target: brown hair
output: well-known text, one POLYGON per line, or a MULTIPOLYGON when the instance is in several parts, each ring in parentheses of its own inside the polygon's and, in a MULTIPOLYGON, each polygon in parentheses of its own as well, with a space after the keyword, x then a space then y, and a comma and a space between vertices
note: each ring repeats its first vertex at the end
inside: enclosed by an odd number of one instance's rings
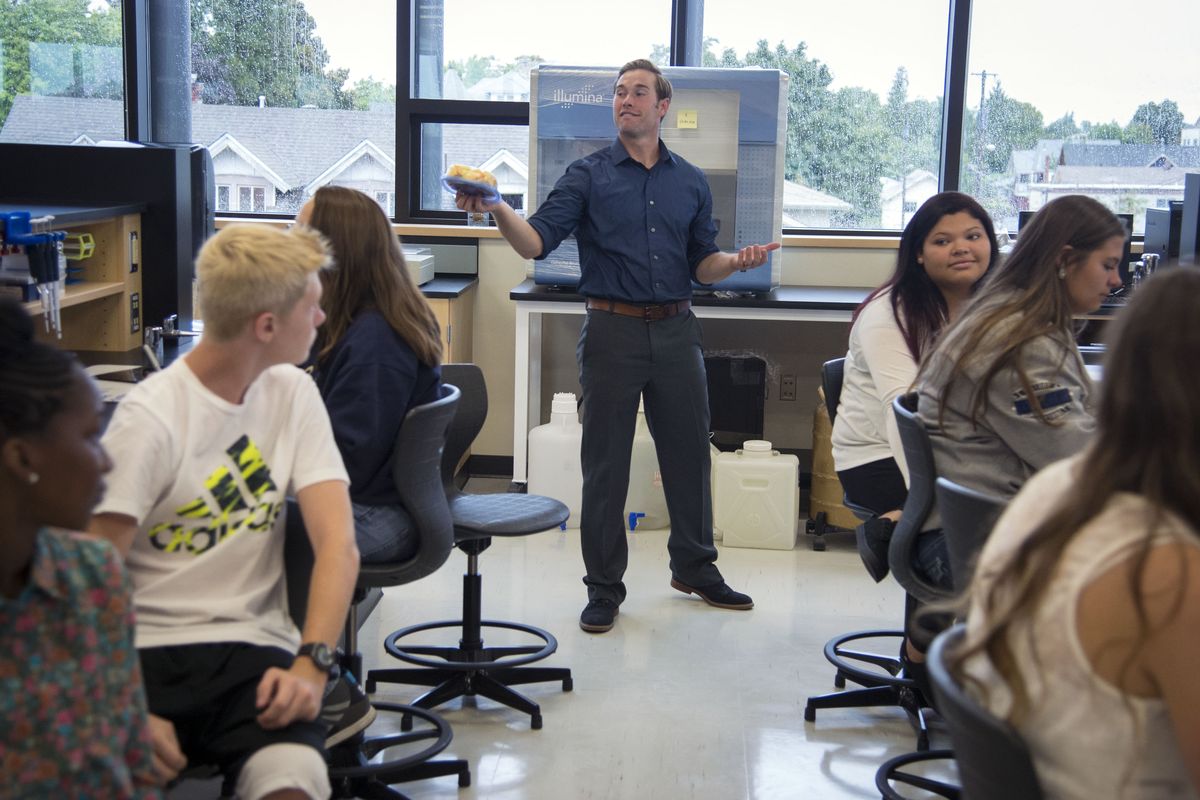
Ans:
POLYGON ((323 361, 345 334, 353 320, 364 310, 375 309, 409 345, 420 360, 430 367, 441 364, 442 348, 439 326, 434 313, 408 273, 398 239, 380 206, 367 195, 354 189, 326 185, 317 190, 313 197, 312 215, 307 223, 327 238, 333 248, 335 267, 322 273, 324 291, 321 304, 327 316, 325 324, 320 328, 317 343, 317 362, 323 361))
POLYGON ((644 70, 652 73, 656 76, 654 86, 656 94, 656 101, 671 98, 673 90, 670 82, 662 73, 659 67, 648 59, 635 59, 622 66, 617 77, 617 81, 627 72, 635 70, 644 70))
POLYGON ((951 385, 965 375, 967 363, 985 357, 988 365, 971 393, 970 418, 974 423, 986 410, 990 381, 1009 366, 1014 370, 1037 419, 1048 423, 1022 362, 1021 352, 1024 344, 1045 335, 1056 335, 1069 342, 1074 318, 1061 270, 1082 262, 1114 236, 1126 236, 1125 228, 1111 211, 1094 199, 1072 194, 1054 200, 1038 211, 1021 233, 1017 245, 1000 266, 993 269, 957 322, 950 326, 932 353, 957 352, 954 362, 932 366, 939 359, 929 358, 922 366, 918 383, 937 371, 941 376, 940 420, 951 385))
MULTIPOLYGON (((1152 632, 1143 600, 1147 592, 1145 569, 1155 535, 1166 513, 1179 518, 1200 540, 1200 400, 1188 367, 1200 358, 1200 319, 1195 312, 1196 299, 1200 296, 1200 270, 1179 269, 1158 273, 1142 286, 1117 320, 1105 360, 1098 415, 1098 436, 1079 460, 1074 482, 1056 506, 1003 562, 976 575, 971 591, 981 610, 982 626, 948 659, 951 671, 964 679, 963 663, 974 654, 986 653, 1012 691, 1014 700, 1010 718, 1018 719, 1028 711, 1031 700, 1017 670, 1007 639, 1014 620, 1031 617, 1062 555, 1077 533, 1102 511, 1111 497, 1123 492, 1139 495, 1150 510, 1129 575, 1140 631, 1130 649, 1135 654, 1152 632)), ((1174 607, 1178 610, 1185 584, 1180 580, 1174 607)), ((1133 666, 1133 655, 1122 668, 1125 675, 1133 666)))

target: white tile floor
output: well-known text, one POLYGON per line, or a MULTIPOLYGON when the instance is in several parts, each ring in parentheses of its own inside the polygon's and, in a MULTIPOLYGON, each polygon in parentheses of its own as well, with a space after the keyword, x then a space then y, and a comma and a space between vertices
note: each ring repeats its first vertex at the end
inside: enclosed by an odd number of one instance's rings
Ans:
MULTIPOLYGON (((497 539, 480 558, 484 618, 518 621, 548 629, 558 638, 559 650, 542 664, 572 668, 575 690, 564 694, 559 683, 517 687, 541 705, 545 727, 531 731, 528 716, 483 698, 453 701, 437 709, 452 724, 455 738, 443 755, 466 759, 471 767, 472 787, 459 790, 454 776, 396 785, 413 800, 836 800, 879 797, 873 777, 880 762, 915 748, 915 735, 903 711, 894 708, 819 710, 815 723, 803 722, 806 697, 833 691, 833 670, 821 653, 827 639, 850 630, 899 627, 903 612, 903 593, 893 581, 872 584, 854 550, 852 534, 829 535, 826 552, 813 552, 805 535, 793 551, 720 548, 719 566, 730 585, 753 596, 757 607, 750 611, 720 611, 670 588, 665 530, 631 534, 628 593, 613 631, 598 635, 581 632, 577 617, 586 602, 577 529, 510 539, 497 539)), ((461 617, 461 579, 467 557, 455 550, 440 571, 418 582, 390 589, 362 628, 360 642, 367 668, 402 665, 383 652, 382 641, 391 631, 415 623, 461 617)), ((172 793, 173 800, 214 797, 219 782, 189 782, 172 793)), ((404 702, 419 695, 420 687, 379 685, 377 698, 404 702)), ((472 480, 471 491, 503 491, 506 481, 472 480)), ((393 729, 397 720, 381 714, 370 733, 393 729)), ((428 641, 453 644, 458 638, 451 633, 428 641)), ((498 634, 486 638, 491 645, 514 641, 498 634)), ((935 728, 933 746, 948 746, 935 728)), ((928 797, 914 789, 906 797, 928 797)))
MULTIPOLYGON (((454 740, 446 752, 470 761, 473 786, 459 791, 452 776, 396 786, 415 800, 490 798, 509 800, 547 800, 564 798, 750 800, 877 797, 873 773, 884 758, 912 750, 916 737, 900 709, 830 710, 818 712, 815 724, 802 720, 806 696, 833 691, 833 671, 821 653, 827 638, 855 629, 897 627, 902 615, 903 595, 893 581, 873 585, 860 564, 850 535, 829 536, 826 552, 812 552, 805 536, 792 551, 721 548, 718 564, 731 585, 754 596, 756 608, 748 612, 717 610, 670 588, 665 530, 631 534, 628 595, 612 632, 596 635, 580 631, 577 617, 586 600, 577 530, 498 540, 480 557, 485 617, 520 621, 548 629, 557 636, 560 649, 543 664, 570 666, 575 690, 565 694, 558 683, 520 687, 542 707, 545 728, 531 731, 528 716, 485 699, 452 701, 439 709, 454 728, 454 740)), ((442 570, 417 583, 391 589, 361 631, 367 667, 397 665, 382 650, 381 640, 393 629, 418 622, 459 617, 465 556, 456 550, 442 570)), ((380 685, 378 698, 411 700, 421 689, 380 685)))

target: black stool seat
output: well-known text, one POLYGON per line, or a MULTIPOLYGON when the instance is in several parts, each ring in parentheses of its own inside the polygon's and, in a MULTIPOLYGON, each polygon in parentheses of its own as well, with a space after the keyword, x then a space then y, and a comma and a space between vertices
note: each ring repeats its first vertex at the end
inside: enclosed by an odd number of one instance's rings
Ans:
POLYGON ((449 499, 450 511, 454 521, 456 545, 462 550, 465 542, 477 539, 489 539, 494 536, 523 536, 558 528, 566 520, 562 517, 563 503, 548 497, 518 493, 490 494, 471 494, 463 493, 449 499))

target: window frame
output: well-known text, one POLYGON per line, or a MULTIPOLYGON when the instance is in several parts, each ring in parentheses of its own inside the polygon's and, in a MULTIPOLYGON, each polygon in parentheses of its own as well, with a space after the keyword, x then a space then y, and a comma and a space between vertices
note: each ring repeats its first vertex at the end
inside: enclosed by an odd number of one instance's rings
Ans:
MULTIPOLYGON (((397 27, 396 213, 394 220, 401 223, 463 223, 463 213, 420 209, 421 127, 425 123, 529 125, 529 104, 524 102, 443 100, 413 97, 416 17, 421 0, 409 0, 407 12, 398 0, 397 27)), ((958 189, 967 80, 967 49, 969 45, 971 0, 948 0, 948 31, 939 177, 939 191, 958 189)), ((671 0, 672 12, 670 52, 672 66, 699 66, 703 47, 703 0, 671 0)), ((782 228, 783 236, 895 237, 898 231, 889 229, 858 229, 782 228)))
MULTIPOLYGON (((464 224, 462 212, 420 209, 421 126, 427 123, 529 126, 529 103, 516 101, 473 101, 413 98, 416 15, 420 12, 422 0, 397 0, 395 202, 394 222, 412 224, 464 224)), ((959 188, 967 79, 967 66, 972 0, 948 0, 948 30, 938 191, 953 190, 959 188)), ((123 4, 126 111, 126 138, 131 141, 152 142, 151 125, 149 42, 151 27, 148 17, 149 0, 127 0, 123 4)), ((703 0, 671 0, 670 66, 699 66, 703 47, 703 0)), ((783 236, 896 238, 897 230, 784 228, 783 236)), ((255 213, 227 212, 234 216, 268 219, 287 217, 277 212, 255 213)))

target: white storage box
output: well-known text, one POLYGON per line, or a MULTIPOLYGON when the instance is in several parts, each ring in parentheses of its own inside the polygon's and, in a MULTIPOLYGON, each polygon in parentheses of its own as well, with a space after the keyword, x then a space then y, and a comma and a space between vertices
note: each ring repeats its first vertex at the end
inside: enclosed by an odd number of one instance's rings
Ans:
POLYGON ((432 280, 435 274, 434 261, 434 256, 429 248, 402 245, 402 250, 410 275, 417 286, 422 285, 432 280))
POLYGON ((714 527, 720 529, 724 546, 788 550, 794 548, 798 531, 799 517, 798 458, 794 455, 783 455, 771 449, 771 442, 757 440, 745 441, 742 449, 732 453, 721 453, 713 461, 713 509, 714 527))

